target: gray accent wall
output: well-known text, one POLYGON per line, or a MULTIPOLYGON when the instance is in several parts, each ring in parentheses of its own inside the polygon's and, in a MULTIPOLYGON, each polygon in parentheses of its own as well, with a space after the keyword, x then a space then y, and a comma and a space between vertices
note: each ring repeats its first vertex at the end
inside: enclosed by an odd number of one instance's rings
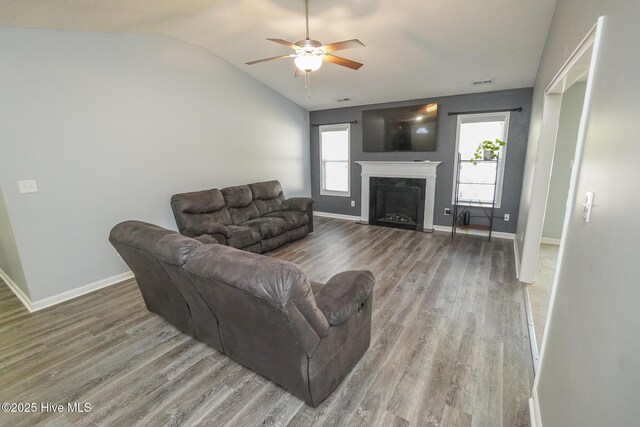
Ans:
MULTIPOLYGON (((536 80, 532 124, 539 129, 544 105, 544 90, 599 18, 603 17, 601 38, 597 42, 598 52, 587 84, 585 137, 581 163, 577 165, 576 196, 570 207, 567 228, 558 264, 559 274, 546 329, 537 377, 537 393, 543 427, 640 426, 640 406, 637 401, 640 379, 640 339, 638 335, 640 324, 640 259, 639 250, 640 232, 635 221, 640 211, 640 199, 636 193, 640 179, 639 119, 640 115, 640 60, 637 47, 640 43, 640 2, 633 0, 558 0, 536 80), (594 193, 594 205, 589 223, 584 222, 582 201, 587 190, 594 193)), ((533 129, 527 166, 535 165, 537 155, 549 141, 537 140, 538 130, 533 129)), ((529 194, 534 181, 528 179, 523 193, 529 194)))
POLYGON ((564 222, 571 172, 577 141, 580 119, 583 107, 586 83, 582 82, 573 84, 563 95, 553 163, 543 229, 543 238, 560 239, 564 222))
POLYGON ((37 301, 127 272, 128 268, 107 241, 110 227, 125 219, 137 219, 176 229, 168 200, 175 193, 279 178, 288 196, 310 196, 308 112, 207 50, 165 37, 99 33, 1 28, 0 33, 0 184, 31 299, 37 301), (19 194, 17 180, 37 179, 39 193, 19 194))
POLYGON ((361 168, 355 161, 362 160, 378 161, 391 160, 409 161, 414 160, 427 160, 443 162, 438 168, 437 174, 434 225, 451 226, 451 216, 444 215, 444 208, 451 206, 452 200, 457 120, 456 116, 447 116, 448 112, 485 110, 490 109, 506 109, 522 107, 523 112, 511 112, 502 204, 496 212, 495 230, 514 234, 517 220, 529 124, 532 88, 509 90, 419 99, 417 100, 358 106, 310 112, 311 124, 320 124, 352 121, 357 119, 358 123, 351 126, 351 194, 350 198, 335 196, 320 196, 319 131, 317 126, 311 126, 311 173, 312 195, 316 201, 315 210, 325 212, 347 215, 360 216, 361 168), (397 152, 377 153, 363 152, 363 142, 361 121, 363 110, 425 104, 437 101, 439 109, 437 147, 436 152, 397 152), (505 213, 510 213, 510 221, 506 222, 501 219, 505 213), (350 206, 351 199, 357 203, 355 207, 350 206))

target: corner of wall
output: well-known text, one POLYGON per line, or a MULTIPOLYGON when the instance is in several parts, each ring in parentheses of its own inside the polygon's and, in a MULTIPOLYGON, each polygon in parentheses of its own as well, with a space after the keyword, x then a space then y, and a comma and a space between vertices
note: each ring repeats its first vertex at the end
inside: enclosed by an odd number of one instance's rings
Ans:
POLYGON ((14 235, 4 197, 0 187, 0 277, 14 292, 20 298, 17 291, 28 298, 30 296, 24 272, 18 251, 14 235))

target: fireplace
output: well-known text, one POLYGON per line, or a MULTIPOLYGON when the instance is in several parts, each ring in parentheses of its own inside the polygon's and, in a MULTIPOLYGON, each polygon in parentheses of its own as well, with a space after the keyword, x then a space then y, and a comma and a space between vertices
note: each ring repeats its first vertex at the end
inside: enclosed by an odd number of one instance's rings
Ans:
MULTIPOLYGON (((361 178, 361 223, 371 223, 372 218, 370 210, 376 209, 371 203, 371 181, 377 178, 385 178, 398 179, 408 185, 396 187, 396 194, 399 187, 413 187, 412 178, 421 182, 421 204, 423 208, 416 216, 416 225, 411 228, 428 232, 433 231, 433 223, 435 202, 436 170, 440 162, 423 160, 419 161, 356 161, 362 168, 361 178)), ((392 216, 386 218, 401 224, 406 225, 404 216, 392 216)), ((395 226, 392 222, 377 223, 383 225, 395 226)), ((404 215, 411 216, 405 212, 400 212, 404 215)), ((374 220, 380 219, 376 214, 374 220)), ((387 201, 395 202, 387 197, 387 201)), ((400 228, 410 228, 409 226, 400 228)), ((383 217, 387 216, 388 211, 383 217)))
POLYGON ((369 224, 422 231, 424 227, 424 212, 426 188, 426 180, 413 178, 370 177, 369 224))

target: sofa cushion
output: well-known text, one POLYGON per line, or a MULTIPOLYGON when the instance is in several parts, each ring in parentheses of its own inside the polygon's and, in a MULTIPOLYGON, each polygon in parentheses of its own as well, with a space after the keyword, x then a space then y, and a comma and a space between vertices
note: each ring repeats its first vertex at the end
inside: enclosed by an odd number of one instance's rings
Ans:
POLYGON ((183 236, 173 231, 167 230, 161 227, 139 221, 132 220, 119 223, 110 232, 109 239, 112 243, 116 243, 122 245, 147 253, 168 264, 176 265, 180 266, 184 264, 186 259, 191 252, 202 245, 202 243, 193 239, 183 236))
POLYGON ((212 234, 216 224, 228 225, 232 223, 231 216, 225 204, 225 200, 220 190, 215 189, 173 195, 171 199, 171 204, 178 227, 180 231, 185 234, 195 236, 203 234, 212 234))
POLYGON ((224 188, 221 191, 224 197, 227 208, 240 208, 244 207, 248 205, 252 202, 253 198, 251 190, 248 185, 237 186, 224 188))
POLYGON ((227 227, 229 231, 230 236, 227 240, 228 245, 235 248, 242 248, 261 242, 261 236, 259 231, 253 228, 245 226, 239 226, 231 225, 227 227))
POLYGON ((275 212, 265 215, 265 217, 275 217, 283 219, 287 225, 287 229, 290 230, 306 224, 309 222, 309 218, 307 214, 303 212, 293 211, 281 211, 279 212, 275 212))
POLYGON ((253 200, 259 212, 263 216, 269 213, 282 210, 285 198, 279 181, 275 180, 271 181, 249 184, 249 186, 253 195, 253 200))
POLYGON ((244 222, 242 225, 249 227, 258 231, 263 239, 267 239, 285 233, 288 229, 287 223, 283 219, 275 217, 263 217, 244 222))
POLYGON ((231 217, 233 224, 238 225, 255 218, 259 218, 260 214, 256 206, 253 201, 252 193, 248 185, 242 185, 244 186, 229 187, 221 190, 231 217))

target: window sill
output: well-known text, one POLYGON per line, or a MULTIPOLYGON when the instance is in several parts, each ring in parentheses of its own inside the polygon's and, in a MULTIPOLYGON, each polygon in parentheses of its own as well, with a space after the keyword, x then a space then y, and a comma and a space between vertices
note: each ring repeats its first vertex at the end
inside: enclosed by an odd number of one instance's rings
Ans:
MULTIPOLYGON (((460 199, 457 205, 460 206, 471 207, 484 208, 490 208, 492 203, 488 202, 474 202, 460 201, 460 199)), ((494 206, 495 210, 500 208, 500 203, 496 202, 494 206)), ((453 200, 451 205, 455 205, 455 200, 453 200)))
POLYGON ((327 196, 346 197, 350 197, 350 192, 341 192, 335 191, 321 190, 320 193, 321 196, 327 196))

